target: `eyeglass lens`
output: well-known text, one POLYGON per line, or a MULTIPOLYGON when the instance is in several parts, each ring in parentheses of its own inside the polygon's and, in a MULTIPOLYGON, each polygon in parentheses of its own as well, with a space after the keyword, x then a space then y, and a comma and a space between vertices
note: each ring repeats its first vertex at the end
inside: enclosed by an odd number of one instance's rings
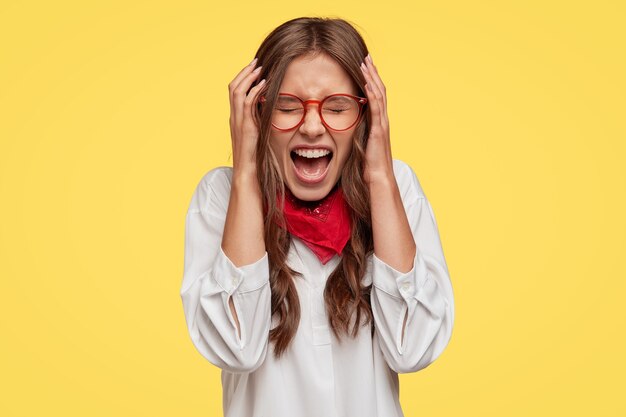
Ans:
MULTIPOLYGON (((346 129, 356 122, 359 115, 359 105, 355 99, 345 96, 331 96, 325 100, 322 104, 321 112, 323 121, 331 128, 338 130, 346 129)), ((304 107, 302 102, 295 97, 287 96, 279 96, 274 107, 272 122, 278 129, 289 129, 294 127, 299 124, 304 115, 304 107)), ((316 107, 309 107, 308 111, 317 111, 316 107)))

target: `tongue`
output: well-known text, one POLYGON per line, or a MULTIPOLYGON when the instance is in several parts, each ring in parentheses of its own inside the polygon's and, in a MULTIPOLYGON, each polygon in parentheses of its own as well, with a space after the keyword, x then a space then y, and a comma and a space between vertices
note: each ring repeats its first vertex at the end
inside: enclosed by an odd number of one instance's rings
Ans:
POLYGON ((305 176, 313 178, 319 177, 325 170, 330 160, 330 155, 322 157, 316 158, 309 158, 303 157, 296 155, 294 160, 294 164, 299 173, 305 176))

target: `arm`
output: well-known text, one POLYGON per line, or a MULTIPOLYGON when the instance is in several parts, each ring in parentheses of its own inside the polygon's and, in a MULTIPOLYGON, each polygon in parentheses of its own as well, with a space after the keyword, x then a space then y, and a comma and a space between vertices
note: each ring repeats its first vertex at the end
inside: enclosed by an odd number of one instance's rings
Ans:
MULTIPOLYGON (((240 266, 256 262, 266 253, 263 232, 262 198, 256 177, 256 170, 250 168, 249 172, 237 172, 233 176, 230 198, 221 246, 224 253, 236 266, 240 266)), ((233 298, 229 298, 229 306, 239 332, 239 322, 234 304, 233 298)))
POLYGON ((379 343, 389 366, 398 373, 415 372, 429 365, 441 354, 450 340, 454 316, 453 293, 434 215, 432 208, 422 191, 416 176, 406 164, 396 161, 398 182, 394 181, 385 196, 372 193, 372 218, 374 239, 372 305, 379 343), (397 183, 402 183, 403 193, 397 183))
MULTIPOLYGON (((215 169, 205 176, 194 193, 186 218, 185 245, 185 268, 181 294, 188 330, 194 345, 201 354, 214 365, 232 372, 250 372, 261 365, 266 355, 271 317, 271 292, 269 284, 269 268, 267 254, 264 250, 258 259, 243 258, 233 250, 234 257, 240 256, 234 263, 222 248, 229 216, 237 211, 237 207, 231 207, 229 202, 234 199, 226 169, 215 169)), ((235 230, 241 227, 238 221, 232 221, 235 230)), ((248 247, 242 242, 242 250, 248 247)))
MULTIPOLYGON (((260 74, 261 67, 256 67, 257 58, 241 70, 228 86, 231 112, 229 120, 233 155, 233 177, 227 216, 221 247, 223 252, 232 259, 237 266, 256 261, 265 253, 263 230, 262 198, 257 181, 256 172, 256 144, 259 134, 258 126, 253 115, 253 106, 265 81, 263 80, 250 89, 252 83, 257 80, 260 74)), ((229 306, 239 332, 239 322, 234 301, 229 298, 229 306)))
MULTIPOLYGON (((229 120, 233 154, 233 174, 227 190, 222 187, 220 194, 213 188, 214 194, 230 197, 225 211, 219 207, 198 207, 188 210, 187 229, 190 258, 196 254, 200 264, 208 259, 210 269, 196 271, 206 274, 197 280, 196 286, 183 286, 183 301, 186 306, 189 329, 195 344, 207 358, 218 366, 236 371, 249 371, 260 365, 266 353, 271 319, 271 292, 269 284, 269 268, 263 233, 263 215, 261 194, 256 177, 255 150, 259 132, 251 110, 265 81, 250 87, 259 76, 261 67, 255 68, 256 59, 240 71, 228 87, 231 111, 229 120), (225 212, 225 218, 210 218, 212 214, 225 212), (185 299, 185 288, 192 288, 189 293, 185 299), (205 240, 210 240, 210 244, 202 246, 205 240)), ((186 273, 186 280, 194 280, 194 272, 186 273)))
POLYGON ((389 123, 387 112, 386 88, 369 54, 361 65, 363 73, 371 118, 371 124, 366 150, 364 177, 370 188, 372 222, 374 245, 371 302, 379 344, 390 368, 399 373, 413 372, 425 367, 438 357, 450 339, 454 315, 453 294, 433 212, 420 187, 417 178, 408 165, 392 160, 389 123))
MULTIPOLYGON (((372 229, 374 244, 374 255, 382 262, 399 271, 407 272, 411 270, 416 251, 416 247, 404 208, 395 176, 391 175, 378 178, 369 183, 371 202, 372 229)), ((404 337, 404 331, 408 314, 403 317, 402 338, 404 337)))

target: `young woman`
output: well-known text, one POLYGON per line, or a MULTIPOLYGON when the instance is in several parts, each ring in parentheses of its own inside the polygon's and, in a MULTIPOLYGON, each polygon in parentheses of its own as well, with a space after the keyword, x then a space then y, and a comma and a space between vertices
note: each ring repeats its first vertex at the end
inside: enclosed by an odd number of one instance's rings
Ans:
POLYGON ((229 83, 233 167, 219 167, 206 173, 196 188, 186 218, 185 265, 181 293, 188 329, 195 347, 209 361, 222 369, 223 405, 226 417, 349 417, 394 417, 403 415, 399 401, 398 373, 415 372, 429 365, 442 353, 451 336, 454 317, 453 293, 433 211, 413 170, 405 163, 392 159, 385 87, 359 33, 342 19, 298 18, 278 26, 262 43, 254 60, 229 83))

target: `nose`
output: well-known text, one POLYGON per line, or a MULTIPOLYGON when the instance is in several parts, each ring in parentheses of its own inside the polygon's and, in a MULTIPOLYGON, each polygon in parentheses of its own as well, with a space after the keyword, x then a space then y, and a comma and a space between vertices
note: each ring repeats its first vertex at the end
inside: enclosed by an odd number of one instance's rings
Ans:
POLYGON ((304 120, 300 126, 299 131, 304 135, 311 137, 316 137, 324 133, 326 129, 320 117, 318 104, 309 103, 307 109, 304 120))

